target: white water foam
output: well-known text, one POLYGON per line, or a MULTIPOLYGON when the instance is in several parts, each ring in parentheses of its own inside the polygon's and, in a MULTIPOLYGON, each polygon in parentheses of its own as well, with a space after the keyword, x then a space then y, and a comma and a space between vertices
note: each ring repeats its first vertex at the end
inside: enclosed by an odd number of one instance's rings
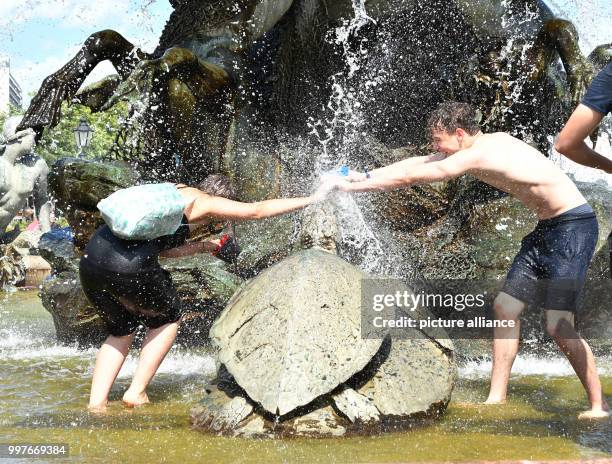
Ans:
MULTIPOLYGON (((12 329, 0 329, 0 359, 4 362, 16 361, 43 362, 58 362, 71 359, 80 359, 89 364, 89 370, 92 371, 98 349, 94 347, 82 349, 75 345, 62 345, 55 342, 55 336, 47 334, 36 336, 31 333, 12 329)), ((201 375, 213 374, 216 370, 214 358, 206 352, 196 353, 175 347, 169 353, 162 363, 158 371, 160 373, 184 376, 196 374, 201 375)), ((131 377, 136 369, 138 358, 138 351, 133 349, 128 356, 119 374, 119 378, 131 377)))
POLYGON ((76 346, 66 345, 56 345, 46 346, 42 345, 30 345, 25 348, 21 348, 17 350, 4 350, 0 351, 0 357, 4 360, 22 361, 23 360, 44 360, 44 359, 57 361, 62 359, 75 358, 80 358, 95 355, 95 350, 92 348, 84 350, 80 349, 76 346))
MULTIPOLYGON (((24 334, 7 329, 0 329, 0 353, 6 349, 10 349, 22 347, 34 344, 33 343, 33 340, 29 337, 24 336, 24 334)), ((34 340, 35 341, 42 342, 42 339, 34 340)))
POLYGON ((55 343, 55 334, 43 332, 35 334, 33 329, 27 327, 23 328, 18 326, 15 328, 6 328, 0 329, 0 359, 4 360, 22 360, 51 358, 55 359, 80 357, 89 350, 81 350, 77 346, 63 345, 55 343))
MULTIPOLYGON (((216 373, 216 368, 214 358, 209 354, 204 353, 196 354, 180 350, 171 350, 162 363, 156 374, 171 374, 175 376, 188 376, 195 375, 207 377, 211 376, 216 373)), ((135 371, 138 361, 136 353, 129 355, 117 377, 120 378, 131 378, 135 371)))
MULTIPOLYGON (((560 357, 538 357, 534 355, 518 355, 514 363, 512 370, 512 375, 517 376, 525 376, 536 375, 548 377, 559 377, 576 376, 575 372, 566 358, 560 357)), ((492 360, 479 360, 477 361, 470 361, 459 368, 459 375, 463 378, 474 379, 489 378, 491 374, 492 360)), ((605 360, 598 359, 598 371, 600 375, 607 376, 612 375, 612 371, 610 368, 610 363, 605 360)))

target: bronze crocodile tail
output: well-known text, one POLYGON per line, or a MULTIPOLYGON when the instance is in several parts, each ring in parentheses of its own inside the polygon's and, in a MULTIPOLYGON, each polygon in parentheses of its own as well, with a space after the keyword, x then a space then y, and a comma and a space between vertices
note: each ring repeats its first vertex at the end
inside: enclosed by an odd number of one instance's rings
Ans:
POLYGON ((120 34, 111 30, 104 30, 93 34, 86 40, 83 46, 75 56, 59 70, 45 78, 37 94, 33 99, 20 124, 19 129, 32 128, 40 135, 45 127, 53 127, 58 124, 61 116, 61 106, 63 101, 70 101, 74 96, 92 69, 101 61, 110 60, 122 77, 127 77, 137 62, 145 56, 120 34))

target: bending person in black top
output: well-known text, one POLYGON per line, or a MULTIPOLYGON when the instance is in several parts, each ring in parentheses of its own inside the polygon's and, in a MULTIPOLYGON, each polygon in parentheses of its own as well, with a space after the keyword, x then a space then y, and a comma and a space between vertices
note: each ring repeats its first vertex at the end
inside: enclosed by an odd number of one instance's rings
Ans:
POLYGON ((612 111, 612 63, 609 63, 593 80, 583 99, 569 119, 559 135, 555 143, 555 150, 577 163, 602 170, 608 173, 612 173, 612 160, 598 153, 587 145, 584 141, 593 131, 601 121, 604 116, 612 111))
POLYGON ((180 257, 198 253, 219 251, 219 240, 187 242, 190 233, 204 227, 210 227, 224 220, 255 220, 288 213, 322 200, 337 182, 332 179, 321 185, 313 195, 308 197, 267 200, 253 203, 244 203, 232 200, 233 193, 228 179, 218 175, 208 179, 198 188, 178 185, 179 191, 188 202, 184 210, 183 224, 174 234, 151 240, 126 240, 116 237, 106 225, 98 229, 88 244, 80 264, 80 274, 83 290, 105 322, 110 334, 97 353, 88 408, 94 411, 105 411, 110 390, 124 362, 134 338, 137 327, 143 323, 147 328, 137 367, 130 386, 123 396, 124 404, 131 407, 148 403, 146 388, 175 340, 182 312, 177 294, 169 274, 159 264, 158 257, 180 257))

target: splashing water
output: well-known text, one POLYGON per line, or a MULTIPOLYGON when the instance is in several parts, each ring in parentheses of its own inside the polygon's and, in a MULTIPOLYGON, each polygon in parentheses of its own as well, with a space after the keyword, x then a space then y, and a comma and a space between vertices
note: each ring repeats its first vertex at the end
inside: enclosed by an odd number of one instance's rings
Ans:
MULTIPOLYGON (((510 35, 499 53, 499 61, 503 66, 499 73, 499 80, 498 84, 501 100, 498 114, 494 114, 490 117, 498 117, 501 123, 505 123, 514 113, 513 107, 520 102, 523 91, 533 69, 533 65, 529 63, 528 54, 535 44, 535 38, 525 40, 516 33, 510 35)), ((529 9, 529 5, 524 5, 525 10, 523 15, 512 14, 510 0, 503 0, 501 4, 503 9, 503 14, 501 19, 502 29, 517 30, 524 24, 537 20, 539 12, 529 9)), ((514 122, 513 127, 514 135, 526 139, 530 138, 530 131, 528 127, 514 122)))
MULTIPOLYGON (((34 364, 47 363, 78 363, 84 365, 91 376, 97 348, 91 347, 86 350, 75 345, 67 345, 61 344, 56 340, 55 331, 49 320, 39 319, 30 324, 25 321, 6 321, 8 325, 0 328, 0 357, 6 364, 17 365, 24 363, 34 364)), ((183 377, 194 375, 202 375, 206 377, 212 377, 216 370, 213 357, 208 352, 192 349, 186 350, 176 346, 171 349, 157 373, 183 377)), ((128 378, 132 377, 138 362, 137 352, 133 352, 128 356, 117 378, 128 378)))
MULTIPOLYGON (((571 365, 567 359, 558 355, 554 355, 546 357, 537 356, 532 354, 519 354, 515 360, 512 369, 513 376, 530 376, 535 375, 549 377, 574 377, 575 373, 571 365)), ((460 367, 459 373, 462 378, 479 379, 489 379, 491 374, 492 364, 491 360, 468 361, 460 367)), ((598 364, 598 371, 601 376, 608 376, 611 374, 609 358, 600 358, 598 364)))
POLYGON ((356 75, 361 69, 363 61, 367 57, 366 38, 359 38, 360 31, 369 24, 376 22, 366 14, 365 0, 351 0, 355 16, 349 20, 344 20, 341 26, 330 32, 327 37, 328 41, 342 48, 344 61, 346 65, 345 69, 331 76, 331 84, 332 94, 326 106, 328 116, 321 119, 309 118, 308 126, 322 148, 322 155, 317 158, 315 166, 318 171, 325 171, 335 165, 346 161, 346 152, 362 127, 363 118, 361 111, 365 95, 364 88, 360 89, 357 83, 353 82, 356 75), (340 153, 330 153, 331 145, 335 140, 340 153), (351 41, 357 37, 357 47, 352 47, 351 41))
POLYGON ((377 238, 375 233, 367 223, 361 211, 354 198, 347 194, 342 194, 337 196, 336 205, 336 209, 338 213, 340 235, 339 240, 341 247, 344 251, 360 257, 363 261, 361 266, 364 271, 375 274, 392 274, 392 268, 389 264, 388 260, 384 259, 386 256, 382 244, 377 238))
MULTIPOLYGON (((575 180, 591 183, 597 183, 603 186, 607 186, 612 192, 612 176, 602 171, 590 168, 577 163, 562 155, 553 148, 553 136, 548 138, 551 146, 549 154, 549 158, 563 171, 573 176, 575 180)), ((610 130, 604 127, 594 146, 592 146, 592 141, 587 138, 585 143, 599 153, 609 158, 612 158, 612 136, 610 130)), ((601 125, 612 122, 612 116, 607 116, 601 125)))
MULTIPOLYGON (((328 35, 327 40, 342 49, 345 66, 343 70, 330 77, 332 93, 320 119, 310 117, 307 124, 322 150, 315 162, 315 173, 321 174, 347 162, 349 155, 360 139, 365 135, 363 109, 373 99, 372 90, 384 82, 387 75, 384 66, 378 66, 364 79, 357 79, 368 57, 367 38, 360 33, 369 25, 377 23, 367 14, 364 0, 352 0, 354 17, 345 21, 328 35)), ((339 222, 339 251, 368 273, 394 275, 396 270, 400 268, 395 261, 396 254, 388 253, 373 229, 367 222, 358 204, 352 196, 347 194, 339 194, 334 196, 339 222)), ((382 57, 384 63, 387 57, 382 57)))

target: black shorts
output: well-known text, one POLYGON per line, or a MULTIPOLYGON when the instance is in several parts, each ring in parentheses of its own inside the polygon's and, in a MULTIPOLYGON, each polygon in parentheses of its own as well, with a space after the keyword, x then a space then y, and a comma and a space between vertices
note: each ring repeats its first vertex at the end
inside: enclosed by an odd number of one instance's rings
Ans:
POLYGON ((182 313, 181 303, 169 273, 160 267, 153 270, 136 274, 122 274, 105 270, 83 258, 80 262, 80 278, 83 291, 105 323, 110 334, 116 336, 123 336, 133 333, 141 324, 149 328, 157 328, 165 324, 178 321, 182 313))
POLYGON ((585 204, 553 218, 539 221, 536 228, 522 240, 520 250, 514 260, 502 291, 526 303, 540 305, 545 309, 576 312, 580 307, 586 274, 598 240, 598 225, 596 217, 589 205, 585 204))

